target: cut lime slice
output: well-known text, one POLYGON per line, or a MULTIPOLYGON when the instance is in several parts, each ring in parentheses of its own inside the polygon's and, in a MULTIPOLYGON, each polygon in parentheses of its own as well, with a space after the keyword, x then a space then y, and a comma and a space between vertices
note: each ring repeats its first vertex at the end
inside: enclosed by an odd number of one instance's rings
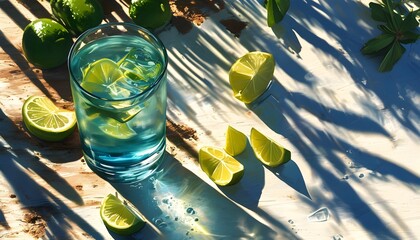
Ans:
POLYGON ((107 58, 103 58, 94 62, 87 67, 84 71, 83 81, 81 82, 81 86, 86 90, 91 93, 97 96, 102 98, 115 100, 122 99, 126 98, 130 96, 130 91, 122 87, 125 81, 125 77, 123 73, 115 62, 107 58))
POLYGON ((229 73, 229 81, 235 97, 241 101, 245 103, 250 103, 260 96, 266 89, 269 84, 272 80, 275 66, 275 62, 273 57, 270 53, 258 52, 250 52, 246 54, 237 60, 232 66, 229 73))
POLYGON ((129 235, 137 232, 145 226, 145 222, 139 214, 135 213, 135 211, 129 206, 123 202, 113 194, 109 194, 102 202, 100 210, 100 215, 103 221, 109 230, 121 235, 129 235))
POLYGON ((218 185, 223 186, 231 185, 237 183, 242 177, 244 173, 244 168, 242 164, 238 161, 226 153, 221 149, 216 148, 212 147, 202 147, 199 152, 199 160, 201 168, 210 178, 213 181, 218 185))
POLYGON ((106 134, 114 138, 121 139, 129 139, 135 136, 136 132, 125 123, 122 123, 112 118, 108 118, 106 122, 103 124, 99 126, 99 129, 106 134))
POLYGON ((74 112, 67 110, 58 108, 49 98, 42 96, 31 96, 23 103, 22 112, 23 122, 30 133, 43 140, 50 141, 60 141, 67 137, 74 131, 76 124, 76 117, 74 112))
POLYGON ((234 156, 235 156, 241 153, 245 150, 247 143, 247 139, 246 135, 241 132, 230 126, 228 126, 226 134, 226 141, 224 149, 229 155, 234 156))
POLYGON ((264 164, 271 167, 276 167, 287 162, 291 159, 291 152, 277 143, 270 139, 254 128, 252 127, 250 137, 251 147, 252 147, 257 158, 264 164))

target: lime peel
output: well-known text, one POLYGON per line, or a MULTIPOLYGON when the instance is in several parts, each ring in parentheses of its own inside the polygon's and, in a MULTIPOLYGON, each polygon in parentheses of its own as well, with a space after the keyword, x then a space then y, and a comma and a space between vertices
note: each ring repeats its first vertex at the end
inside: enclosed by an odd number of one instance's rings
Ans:
POLYGON ((282 164, 284 164, 291 160, 291 152, 287 149, 277 143, 273 140, 269 138, 254 128, 252 128, 250 138, 251 145, 257 158, 264 164, 271 167, 276 167, 282 164))

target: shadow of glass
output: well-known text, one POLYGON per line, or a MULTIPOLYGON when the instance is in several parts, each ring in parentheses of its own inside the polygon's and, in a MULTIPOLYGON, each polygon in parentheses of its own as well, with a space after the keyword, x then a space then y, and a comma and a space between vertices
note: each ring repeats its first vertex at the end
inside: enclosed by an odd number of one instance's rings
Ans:
MULTIPOLYGON (((138 184, 113 184, 116 190, 136 207, 156 230, 156 234, 162 239, 182 239, 186 237, 193 239, 252 239, 255 237, 262 239, 274 239, 279 238, 294 239, 297 237, 284 226, 276 226, 276 231, 258 221, 237 205, 217 191, 181 165, 178 161, 167 154, 167 158, 161 168, 155 175, 138 184)), ((148 235, 144 238, 150 239, 148 235)), ((140 232, 137 234, 144 234, 140 232)))

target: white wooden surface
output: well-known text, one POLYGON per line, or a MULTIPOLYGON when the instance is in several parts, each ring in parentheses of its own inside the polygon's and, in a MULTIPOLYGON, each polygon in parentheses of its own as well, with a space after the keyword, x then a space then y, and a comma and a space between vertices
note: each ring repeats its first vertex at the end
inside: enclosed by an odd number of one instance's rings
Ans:
MULTIPOLYGON (((368 1, 292 1, 291 9, 281 24, 269 29, 265 23, 265 10, 257 0, 226 1, 223 9, 208 16, 202 25, 193 27, 187 34, 181 34, 171 24, 158 34, 167 47, 170 60, 169 68, 168 119, 197 130, 198 139, 168 140, 167 157, 162 171, 152 178, 136 186, 112 185, 93 175, 81 157, 77 132, 65 142, 54 144, 44 143, 30 137, 22 127, 20 112, 24 100, 30 95, 45 94, 62 106, 72 107, 66 67, 47 71, 36 69, 25 61, 21 51, 21 35, 26 24, 38 17, 49 16, 48 1, 30 1, 0 0, 0 75, 0 141, 0 239, 27 239, 35 236, 27 230, 45 227, 44 239, 118 239, 122 238, 107 231, 99 216, 100 201, 109 193, 117 191, 136 206, 149 222, 147 227, 131 237, 141 239, 334 239, 420 239, 420 210, 420 43, 408 45, 404 56, 390 73, 377 73, 378 59, 363 56, 359 50, 363 43, 378 33, 369 15, 368 1), (196 152, 202 145, 223 146, 225 129, 229 124, 248 135, 252 126, 257 128, 292 151, 292 161, 275 169, 265 167, 258 162, 249 146, 238 158, 245 166, 245 175, 239 184, 229 187, 218 187, 200 170, 196 152), (257 104, 246 106, 234 98, 228 82, 228 71, 234 61, 247 52, 255 50, 270 52, 276 57, 275 79, 271 87, 257 104), (248 23, 238 38, 234 37, 219 21, 232 18, 248 23), (308 222, 307 215, 324 206, 330 214, 328 220, 321 222, 308 222), (41 217, 35 222, 28 222, 24 216, 29 212, 41 217)), ((125 1, 111 1, 107 20, 127 20, 125 1)))

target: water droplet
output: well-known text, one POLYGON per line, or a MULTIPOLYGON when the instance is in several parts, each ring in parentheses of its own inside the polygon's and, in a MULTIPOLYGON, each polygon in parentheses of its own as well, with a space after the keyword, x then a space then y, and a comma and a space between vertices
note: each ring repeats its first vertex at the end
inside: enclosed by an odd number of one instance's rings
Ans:
POLYGON ((199 220, 199 218, 195 218, 194 221, 198 222, 199 220))
POLYGON ((312 213, 307 217, 308 221, 313 222, 320 222, 327 221, 329 218, 329 213, 328 208, 324 207, 321 208, 312 213))
POLYGON ((335 240, 344 240, 344 238, 341 234, 337 234, 335 235, 334 235, 332 239, 335 240))
POLYGON ((360 168, 360 167, 357 163, 351 162, 349 162, 349 168, 360 168))
POLYGON ((294 221, 290 219, 289 218, 288 223, 293 224, 294 222, 294 221))
POLYGON ((177 221, 178 221, 178 217, 175 217, 174 220, 177 221))
POLYGON ((364 176, 364 174, 362 172, 360 175, 359 173, 359 178, 363 178, 364 176))
POLYGON ((348 180, 349 178, 349 176, 348 175, 344 175, 343 178, 344 180, 348 180))
POLYGON ((196 213, 194 209, 191 207, 187 208, 186 211, 187 213, 192 215, 196 213))
POLYGON ((158 218, 154 220, 154 223, 158 226, 156 227, 163 228, 167 226, 167 224, 163 219, 159 218, 158 218))
POLYGON ((163 200, 162 198, 162 203, 167 204, 169 203, 169 199, 165 198, 163 200))

